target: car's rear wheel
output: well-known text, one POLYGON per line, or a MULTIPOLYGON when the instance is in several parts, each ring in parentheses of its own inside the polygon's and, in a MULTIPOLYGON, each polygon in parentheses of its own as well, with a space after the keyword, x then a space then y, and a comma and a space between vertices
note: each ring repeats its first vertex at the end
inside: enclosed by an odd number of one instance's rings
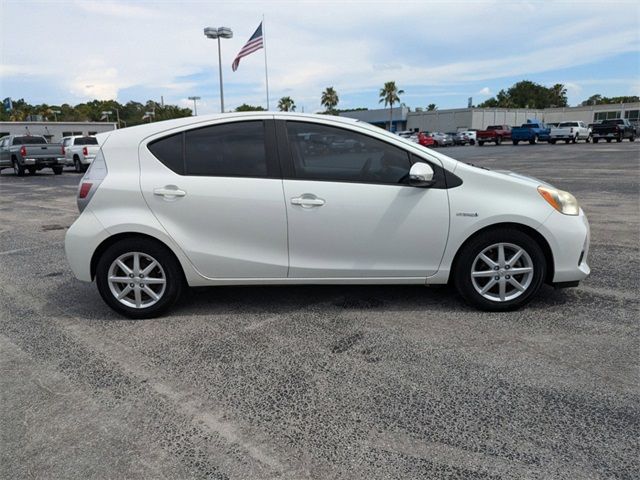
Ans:
POLYGON ((25 170, 24 166, 20 165, 18 161, 14 158, 12 162, 15 175, 21 177, 25 175, 25 170))
POLYGON ((623 138, 623 135, 619 135, 616 139, 616 140, 618 143, 622 142, 623 138))
POLYGON ((592 136, 592 139, 593 143, 597 143, 599 142, 599 138, 593 138, 592 136))
POLYGON ((126 317, 138 319, 155 317, 169 309, 177 300, 182 292, 184 281, 181 267, 173 255, 162 245, 152 240, 132 238, 122 240, 109 247, 98 260, 96 271, 96 281, 99 292, 103 299, 113 310, 126 317))
POLYGON ((52 169, 55 175, 61 175, 63 172, 63 167, 61 166, 55 166, 57 167, 52 167, 52 169))
POLYGON ((543 251, 535 240, 525 233, 518 230, 500 229, 483 232, 466 244, 458 255, 453 272, 454 283, 461 296, 470 304, 483 310, 496 311, 505 311, 517 309, 530 301, 540 288, 546 275, 546 261, 543 251))
POLYGON ((607 143, 611 143, 612 139, 611 138, 607 138, 606 141, 607 143))
POLYGON ((77 157, 74 157, 74 166, 75 172, 80 173, 83 171, 82 168, 82 166, 80 162, 79 157, 75 156, 77 157))
POLYGON ((578 136, 577 134, 573 137, 572 142, 574 144, 576 144, 578 141, 578 136))
POLYGON ((35 175, 36 171, 37 173, 37 168, 35 167, 30 167, 26 168, 28 169, 30 175, 35 175))
POLYGON ((474 144, 475 146, 476 141, 472 139, 469 141, 469 144, 473 146, 474 144))
POLYGON ((629 139, 630 142, 634 142, 635 141, 635 137, 633 134, 629 139))
POLYGON ((537 144, 539 138, 537 134, 535 134, 533 138, 528 142, 531 144, 537 144))
POLYGON ((549 139, 549 143, 554 144, 556 144, 556 140, 555 139, 551 139, 550 141, 549 139))
POLYGON ((478 141, 478 145, 481 146, 485 145, 484 144, 484 141, 478 141))

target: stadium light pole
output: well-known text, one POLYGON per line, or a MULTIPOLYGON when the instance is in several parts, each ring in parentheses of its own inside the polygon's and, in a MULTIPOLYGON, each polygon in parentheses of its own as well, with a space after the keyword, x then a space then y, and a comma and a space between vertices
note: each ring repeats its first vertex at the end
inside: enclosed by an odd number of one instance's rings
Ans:
POLYGON ((189 96, 188 99, 193 101, 194 105, 194 116, 197 116, 197 100, 199 100, 202 98, 199 96, 189 96))
POLYGON ((221 50, 220 39, 223 38, 229 39, 233 37, 233 33, 231 29, 226 27, 212 28, 214 27, 204 27, 204 33, 207 38, 214 39, 218 40, 219 68, 220 99, 221 107, 221 113, 224 113, 223 85, 222 69, 221 62, 221 50))

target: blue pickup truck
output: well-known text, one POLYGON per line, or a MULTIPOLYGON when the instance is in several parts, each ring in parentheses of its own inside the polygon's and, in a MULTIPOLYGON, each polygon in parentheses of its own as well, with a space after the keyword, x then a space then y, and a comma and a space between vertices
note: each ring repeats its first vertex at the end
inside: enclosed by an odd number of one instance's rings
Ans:
POLYGON ((511 137, 513 145, 517 145, 521 141, 527 141, 531 144, 535 144, 539 141, 550 141, 550 129, 543 122, 536 120, 532 120, 530 119, 520 127, 515 127, 511 129, 511 137))

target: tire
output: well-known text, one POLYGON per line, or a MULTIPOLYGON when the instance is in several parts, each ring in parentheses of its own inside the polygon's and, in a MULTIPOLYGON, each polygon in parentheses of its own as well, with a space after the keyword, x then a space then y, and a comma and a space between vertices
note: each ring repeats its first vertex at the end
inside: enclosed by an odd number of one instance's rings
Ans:
POLYGON ((586 139, 585 141, 586 143, 590 143, 592 140, 592 136, 589 134, 586 139))
POLYGON ((592 138, 592 142, 595 144, 599 142, 599 138, 592 138))
POLYGON ((616 138, 616 142, 620 143, 621 141, 622 143, 623 137, 624 139, 623 135, 620 135, 620 136, 616 138))
POLYGON ((496 146, 501 145, 502 141, 502 137, 496 137, 495 144, 498 145, 496 146))
POLYGON ((96 271, 96 282, 99 293, 107 305, 119 314, 132 319, 140 319, 157 317, 172 307, 179 298, 183 290, 185 282, 182 270, 176 258, 164 245, 151 239, 137 238, 128 238, 119 241, 107 248, 98 261, 96 271), (140 287, 145 285, 143 282, 151 278, 156 281, 145 286, 160 297, 156 301, 140 287), (132 283, 124 282, 109 282, 110 273, 120 278, 126 278, 131 275, 137 275, 132 278, 132 283), (152 260, 159 264, 144 277, 140 277, 140 270, 149 267, 152 260), (119 258, 130 269, 129 274, 115 263, 119 258), (134 274, 134 255, 139 255, 139 267, 138 272, 134 274), (129 288, 128 292, 121 301, 116 296, 129 288), (140 291, 139 298, 135 293, 136 289, 140 291), (164 284, 157 281, 164 278, 164 284), (129 287, 134 284, 133 290, 129 287))
POLYGON ((606 141, 607 143, 611 143, 612 139, 611 138, 607 138, 606 141))
POLYGON ((633 134, 629 139, 630 142, 634 142, 635 141, 635 137, 633 134))
POLYGON ((30 175, 35 175, 37 171, 37 168, 35 167, 28 167, 27 169, 30 175))
POLYGON ((54 166, 56 167, 52 167, 52 169, 55 175, 61 175, 63 172, 63 167, 61 166, 54 166))
POLYGON ((472 139, 469 141, 469 144, 473 146, 474 144, 475 146, 476 141, 472 139))
POLYGON ((550 139, 549 142, 550 143, 554 145, 556 144, 556 140, 554 139, 550 139))
POLYGON ((484 141, 478 141, 478 145, 481 146, 485 145, 484 144, 484 141))
POLYGON ((568 138, 566 141, 565 139, 565 144, 569 144, 570 142, 570 141, 568 138))
POLYGON ((578 136, 577 134, 574 138, 573 136, 572 143, 574 144, 578 143, 578 136))
POLYGON ((464 244, 457 256, 453 270, 453 281, 456 288, 466 302, 479 309, 489 311, 510 311, 521 307, 530 301, 539 290, 545 279, 547 267, 544 253, 536 241, 525 233, 515 229, 501 228, 484 232, 464 244), (494 268, 479 258, 482 252, 491 260, 495 260, 498 267, 497 275, 493 275, 494 268), (512 266, 507 268, 508 261, 520 249, 524 251, 512 266), (502 245, 505 261, 500 267, 498 259, 499 245, 502 245), (517 269, 531 269, 523 273, 511 275, 507 272, 517 269), (473 271, 490 274, 471 278, 473 271), (525 290, 521 291, 512 283, 515 279, 525 290), (490 283, 490 288, 484 295, 480 292, 490 283), (504 290, 501 290, 500 284, 504 284, 504 290))
POLYGON ((19 177, 21 177, 25 176, 25 170, 24 166, 20 165, 18 161, 14 158, 12 162, 13 167, 15 175, 19 177))
POLYGON ((519 144, 519 140, 512 140, 512 144, 517 146, 519 144))
POLYGON ((82 166, 79 160, 79 158, 78 156, 74 156, 74 168, 76 173, 80 173, 83 171, 82 166))
POLYGON ((538 143, 538 138, 539 138, 537 134, 530 140, 529 139, 529 143, 533 145, 538 143))

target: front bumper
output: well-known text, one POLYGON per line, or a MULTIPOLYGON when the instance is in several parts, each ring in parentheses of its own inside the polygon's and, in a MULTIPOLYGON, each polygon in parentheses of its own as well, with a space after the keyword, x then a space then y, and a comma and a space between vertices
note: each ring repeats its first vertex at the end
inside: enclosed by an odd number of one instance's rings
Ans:
POLYGON ((590 228, 588 220, 581 208, 578 216, 565 215, 554 210, 547 220, 537 229, 547 240, 551 249, 554 263, 554 272, 552 280, 552 284, 571 284, 582 280, 589 276, 590 268, 587 262, 588 258, 590 239, 590 228))

